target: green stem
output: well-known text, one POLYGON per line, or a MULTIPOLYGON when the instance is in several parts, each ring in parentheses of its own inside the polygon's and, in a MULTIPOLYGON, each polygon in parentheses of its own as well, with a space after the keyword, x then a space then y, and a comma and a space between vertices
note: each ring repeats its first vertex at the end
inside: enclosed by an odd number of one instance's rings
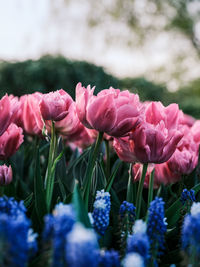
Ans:
POLYGON ((93 171, 96 159, 98 154, 99 148, 103 138, 103 132, 99 132, 96 142, 94 150, 92 154, 91 161, 87 164, 89 164, 87 169, 86 172, 85 179, 87 179, 86 187, 84 196, 84 200, 87 211, 88 209, 89 195, 91 183, 92 181, 93 171))
POLYGON ((151 172, 149 185, 148 200, 148 208, 150 204, 153 199, 153 191, 154 187, 153 189, 154 183, 154 178, 155 170, 154 168, 152 172, 151 172))
POLYGON ((107 140, 105 140, 106 152, 106 178, 108 179, 110 176, 110 152, 109 141, 107 140))
POLYGON ((126 198, 127 202, 133 203, 133 184, 132 169, 133 163, 130 163, 129 168, 129 176, 127 190, 127 194, 126 198))
POLYGON ((54 185, 55 175, 55 167, 53 168, 51 167, 56 165, 54 164, 56 159, 57 147, 58 139, 55 130, 55 126, 53 121, 52 120, 51 134, 51 138, 49 154, 48 164, 46 176, 45 182, 46 194, 47 212, 50 212, 52 198, 54 185))
POLYGON ((147 170, 148 164, 149 163, 146 163, 143 165, 142 176, 139 182, 139 185, 137 193, 136 204, 136 219, 139 219, 141 207, 142 198, 142 194, 144 182, 147 170))
POLYGON ((0 186, 0 197, 2 197, 4 193, 4 187, 2 186, 0 186))

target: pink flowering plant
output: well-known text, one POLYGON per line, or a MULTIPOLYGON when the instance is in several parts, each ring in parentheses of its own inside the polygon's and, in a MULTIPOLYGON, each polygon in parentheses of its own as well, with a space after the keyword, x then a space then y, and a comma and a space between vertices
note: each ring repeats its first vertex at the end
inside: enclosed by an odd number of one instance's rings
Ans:
POLYGON ((138 262, 138 266, 168 266, 172 264, 196 266, 200 256, 200 241, 197 237, 199 232, 200 211, 199 194, 200 189, 199 168, 200 121, 182 112, 177 104, 171 104, 166 107, 160 102, 141 102, 138 95, 131 92, 112 88, 101 90, 96 96, 94 87, 85 87, 78 83, 75 90, 76 96, 75 100, 63 89, 44 94, 38 92, 18 97, 5 95, 0 100, 0 239, 0 243, 5 249, 0 254, 1 266, 21 267, 30 266, 80 266, 130 266, 138 262))

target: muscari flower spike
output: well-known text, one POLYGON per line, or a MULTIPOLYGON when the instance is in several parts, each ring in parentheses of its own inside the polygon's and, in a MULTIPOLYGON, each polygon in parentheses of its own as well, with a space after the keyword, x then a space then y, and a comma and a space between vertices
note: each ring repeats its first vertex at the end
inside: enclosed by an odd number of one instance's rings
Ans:
POLYGON ((104 235, 107 228, 109 224, 109 216, 111 205, 110 196, 109 192, 104 192, 104 190, 100 190, 102 191, 97 191, 95 201, 93 206, 94 208, 92 215, 93 219, 93 226, 97 233, 101 234, 99 235, 104 235))
POLYGON ((100 255, 100 260, 99 267, 120 267, 120 260, 119 253, 116 251, 112 249, 113 250, 107 251, 109 250, 101 250, 100 255))
POLYGON ((80 267, 88 267, 90 266, 95 267, 99 266, 99 255, 97 237, 95 233, 92 229, 88 229, 79 223, 76 223, 69 234, 67 235, 66 240, 65 256, 66 260, 67 266, 80 267))
POLYGON ((151 252, 153 251, 157 251, 159 256, 163 253, 160 251, 164 250, 165 234, 167 230, 167 224, 165 220, 165 215, 164 204, 165 204, 162 198, 156 197, 150 204, 150 206, 148 210, 148 216, 147 233, 150 242, 151 252))
POLYGON ((183 205, 188 201, 192 202, 192 203, 196 201, 195 194, 195 192, 192 188, 191 190, 183 189, 181 196, 181 199, 180 199, 183 205))
POLYGON ((26 210, 22 201, 19 203, 12 198, 2 197, 0 200, 0 243, 3 247, 3 252, 1 256, 0 262, 1 266, 14 267, 22 267, 27 266, 28 258, 34 255, 37 251, 36 233, 35 235, 30 227, 31 223, 29 219, 26 216, 25 212, 26 210))
POLYGON ((146 223, 141 220, 136 220, 135 224, 133 228, 133 234, 128 236, 127 243, 127 252, 129 253, 134 252, 140 254, 143 258, 145 262, 149 257, 149 253, 150 245, 148 237, 146 231, 146 223))
POLYGON ((0 197, 0 214, 4 213, 10 216, 15 217, 21 214, 25 214, 26 213, 26 209, 23 201, 18 202, 12 197, 8 198, 7 196, 2 196, 4 197, 0 197))
POLYGON ((53 266, 60 267, 65 266, 65 250, 66 236, 71 230, 75 222, 75 216, 72 205, 66 205, 62 203, 58 203, 53 211, 53 215, 46 215, 44 219, 45 223, 45 225, 43 233, 43 239, 45 243, 48 241, 52 242, 53 250, 53 266))
POLYGON ((123 201, 123 202, 120 207, 119 212, 121 220, 122 219, 124 218, 127 213, 128 217, 128 218, 130 222, 134 222, 136 214, 135 211, 136 209, 134 205, 133 204, 126 201, 123 201))
POLYGON ((200 253, 200 203, 193 203, 192 207, 191 208, 191 214, 187 214, 184 219, 182 230, 182 249, 190 256, 195 255, 200 259, 199 255, 200 253))

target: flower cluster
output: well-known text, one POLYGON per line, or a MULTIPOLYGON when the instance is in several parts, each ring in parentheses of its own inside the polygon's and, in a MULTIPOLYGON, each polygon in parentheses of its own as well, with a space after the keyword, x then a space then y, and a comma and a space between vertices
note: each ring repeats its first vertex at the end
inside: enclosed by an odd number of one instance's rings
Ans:
POLYGON ((187 214, 184 219, 182 230, 182 247, 188 255, 195 259, 196 256, 199 260, 200 246, 200 203, 193 203, 192 207, 191 208, 191 214, 187 214))
POLYGON ((104 235, 105 231, 107 228, 109 224, 109 216, 111 204, 110 199, 110 195, 108 192, 104 192, 104 190, 100 190, 102 191, 97 191, 96 196, 96 197, 93 207, 94 205, 94 209, 92 214, 93 220, 93 224, 94 228, 99 234, 104 235))
POLYGON ((3 265, 8 266, 25 267, 27 264, 29 256, 31 257, 33 255, 37 252, 37 244, 36 240, 37 236, 30 227, 31 223, 29 219, 26 216, 25 212, 26 210, 22 202, 18 203, 12 198, 8 198, 4 197, 0 199, 0 242, 4 249, 3 255, 1 257, 2 263, 3 261, 3 265))
POLYGON ((134 222, 136 214, 135 213, 135 206, 133 204, 126 201, 123 201, 123 202, 120 207, 119 211, 120 217, 121 219, 125 217, 126 214, 128 214, 128 218, 130 222, 134 222))
POLYGON ((75 222, 75 216, 72 205, 65 205, 62 203, 58 203, 53 211, 53 215, 46 215, 45 218, 45 227, 43 233, 43 238, 45 242, 48 241, 52 243, 53 251, 53 266, 64 266, 65 258, 65 242, 66 236, 71 230, 75 222))
POLYGON ((149 238, 151 248, 151 252, 155 251, 159 252, 160 255, 161 253, 161 252, 164 248, 165 239, 165 235, 167 228, 165 220, 164 202, 162 198, 160 198, 156 197, 150 204, 150 206, 148 210, 148 219, 147 230, 147 234, 149 238))
POLYGON ((183 205, 188 201, 192 202, 192 203, 196 201, 195 194, 194 190, 191 189, 191 190, 184 189, 181 195, 181 199, 180 199, 183 205))

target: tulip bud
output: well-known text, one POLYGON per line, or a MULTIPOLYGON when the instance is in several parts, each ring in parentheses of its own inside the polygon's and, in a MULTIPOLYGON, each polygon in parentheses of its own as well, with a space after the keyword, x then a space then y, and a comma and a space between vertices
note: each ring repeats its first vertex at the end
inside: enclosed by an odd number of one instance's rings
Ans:
POLYGON ((7 167, 4 163, 4 165, 0 166, 0 186, 2 186, 10 184, 12 180, 12 170, 11 166, 7 167))

